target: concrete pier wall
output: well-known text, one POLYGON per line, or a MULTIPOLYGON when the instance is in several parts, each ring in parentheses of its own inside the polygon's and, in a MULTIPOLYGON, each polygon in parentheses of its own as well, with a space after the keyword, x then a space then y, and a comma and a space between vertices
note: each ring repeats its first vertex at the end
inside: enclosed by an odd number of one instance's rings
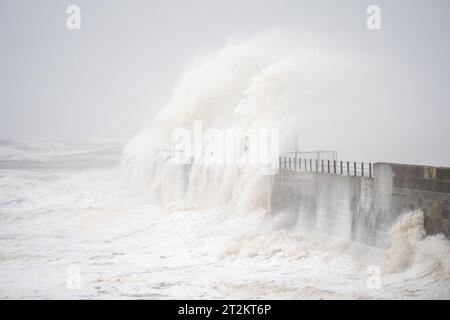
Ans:
POLYGON ((425 221, 425 228, 428 234, 444 233, 449 238, 450 186, 450 168, 442 168, 383 163, 376 163, 373 168, 374 172, 374 178, 335 175, 324 173, 308 172, 282 169, 272 179, 271 189, 270 210, 275 215, 282 212, 294 216, 298 226, 323 232, 352 240, 379 247, 386 247, 390 245, 389 230, 392 225, 402 213, 418 209, 424 211, 425 221))

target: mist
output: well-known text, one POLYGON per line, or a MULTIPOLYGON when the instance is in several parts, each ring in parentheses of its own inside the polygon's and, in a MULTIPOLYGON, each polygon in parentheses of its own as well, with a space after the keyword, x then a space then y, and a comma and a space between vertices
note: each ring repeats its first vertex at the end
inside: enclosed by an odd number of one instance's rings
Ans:
MULTIPOLYGON (((286 56, 300 53, 324 57, 328 62, 319 69, 330 75, 324 83, 311 66, 298 82, 291 82, 288 113, 299 136, 300 148, 304 150, 329 149, 338 150, 340 159, 395 162, 449 166, 450 152, 447 141, 450 134, 449 82, 450 70, 446 59, 450 54, 449 34, 450 24, 446 16, 450 8, 448 1, 436 1, 431 4, 415 1, 376 1, 382 12, 382 28, 373 32, 366 27, 368 1, 343 1, 336 3, 321 1, 244 1, 229 3, 214 1, 76 1, 81 10, 81 30, 66 29, 66 9, 70 1, 6 1, 0 3, 0 88, 0 140, 76 141, 81 140, 126 141, 138 132, 154 126, 154 117, 169 105, 186 70, 192 63, 221 50, 230 41, 245 42, 268 34, 278 39, 278 49, 286 56), (315 103, 307 103, 303 91, 315 94, 315 103)), ((204 90, 217 88, 217 83, 204 84, 204 90)), ((221 112, 221 106, 209 105, 210 110, 221 112)))
MULTIPOLYGON (((270 306, 279 299, 450 299, 450 149, 447 142, 450 135, 450 40, 449 1, 286 0, 189 0, 148 1, 90 0, 0 0, 0 299, 174 299, 174 305, 164 304, 163 314, 186 316, 189 300, 216 299, 270 299, 259 304, 235 304, 229 306, 245 307, 270 306), (333 150, 324 155, 317 150, 333 150)), ((269 317, 289 308, 274 308, 269 317)), ((291 305, 295 313, 302 308, 291 305)))

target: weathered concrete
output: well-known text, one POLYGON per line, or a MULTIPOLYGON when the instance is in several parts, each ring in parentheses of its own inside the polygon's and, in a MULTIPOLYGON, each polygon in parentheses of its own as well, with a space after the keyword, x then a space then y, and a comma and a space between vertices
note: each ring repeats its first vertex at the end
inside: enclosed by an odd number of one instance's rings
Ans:
POLYGON ((392 179, 393 189, 392 202, 391 206, 393 211, 420 209, 424 212, 425 220, 425 228, 428 234, 444 233, 448 238, 449 234, 450 188, 450 168, 442 168, 436 167, 389 164, 392 171, 392 179))
POLYGON ((289 170, 281 170, 273 177, 270 206, 273 214, 283 212, 294 215, 298 221, 297 225, 380 247, 385 247, 389 245, 389 229, 396 220, 402 213, 420 208, 424 212, 425 220, 425 228, 428 234, 444 233, 448 238, 449 234, 450 191, 450 168, 442 168, 381 163, 376 163, 374 167, 374 178, 341 176, 321 173, 289 170))

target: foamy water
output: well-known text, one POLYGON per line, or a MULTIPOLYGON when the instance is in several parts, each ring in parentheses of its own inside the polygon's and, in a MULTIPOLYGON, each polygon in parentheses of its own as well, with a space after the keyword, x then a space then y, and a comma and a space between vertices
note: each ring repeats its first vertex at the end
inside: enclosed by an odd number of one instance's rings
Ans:
MULTIPOLYGON (((450 298, 450 248, 448 240, 441 236, 425 237, 422 212, 407 213, 391 228, 391 248, 383 250, 349 242, 348 227, 338 232, 342 239, 307 230, 294 216, 269 215, 270 176, 262 176, 259 165, 248 165, 241 160, 246 158, 245 141, 238 141, 236 163, 221 165, 197 162, 191 167, 175 164, 168 155, 155 153, 158 148, 173 148, 172 133, 178 129, 192 130, 193 121, 201 122, 204 129, 238 129, 245 133, 260 129, 274 128, 279 130, 279 146, 284 151, 292 142, 292 134, 299 132, 303 145, 323 146, 322 137, 327 136, 327 143, 334 143, 325 132, 327 121, 337 121, 344 127, 342 115, 354 114, 360 105, 353 101, 361 91, 357 74, 364 74, 364 81, 372 81, 370 70, 354 73, 359 67, 352 61, 301 50, 275 34, 242 41, 231 40, 219 49, 200 56, 186 66, 175 87, 172 97, 157 115, 151 129, 138 134, 125 145, 105 143, 21 143, 4 141, 0 143, 0 298, 180 298, 365 299, 393 298, 397 299, 450 298), (320 132, 324 135, 309 134, 309 142, 302 133, 320 132)), ((215 146, 210 140, 205 147, 215 146)))
POLYGON ((228 205, 217 206, 209 209, 195 209, 178 206, 156 206, 130 192, 124 187, 118 171, 121 146, 114 144, 23 144, 1 142, 0 159, 0 298, 126 298, 220 298, 329 299, 429 298, 450 299, 449 243, 440 236, 423 238, 423 220, 420 213, 415 212, 402 218, 393 229, 393 246, 388 250, 376 249, 323 235, 290 230, 277 229, 275 221, 262 209, 238 213, 228 205), (379 265, 381 289, 371 289, 367 285, 370 276, 366 269, 372 265, 379 265), (74 269, 80 273, 80 288, 74 288, 70 281, 74 269))

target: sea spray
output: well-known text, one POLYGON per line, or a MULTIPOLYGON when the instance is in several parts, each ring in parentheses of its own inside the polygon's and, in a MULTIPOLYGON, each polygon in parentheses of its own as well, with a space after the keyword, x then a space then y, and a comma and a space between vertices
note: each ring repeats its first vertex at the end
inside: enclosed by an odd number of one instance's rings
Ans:
POLYGON ((391 245, 386 254, 387 270, 391 272, 400 272, 412 268, 416 269, 420 274, 427 273, 433 274, 438 273, 446 278, 450 278, 450 242, 442 235, 433 235, 427 236, 424 227, 424 216, 422 211, 416 210, 402 215, 392 227, 390 231, 391 241, 391 245))
POLYGON ((390 233, 392 246, 387 250, 387 258, 389 262, 389 269, 392 271, 400 271, 409 266, 413 263, 415 249, 419 241, 425 237, 425 231, 423 225, 423 213, 420 211, 415 211, 402 215, 399 219, 391 228, 390 233))
MULTIPOLYGON (((332 58, 302 49, 276 34, 269 34, 241 40, 232 39, 219 49, 199 56, 186 66, 175 87, 172 97, 155 118, 152 128, 134 138, 125 148, 122 164, 122 172, 130 188, 143 194, 147 191, 149 198, 159 204, 178 202, 184 207, 212 207, 226 204, 238 211, 249 211, 268 206, 270 177, 260 177, 268 172, 261 165, 248 162, 249 151, 247 138, 255 131, 278 131, 276 138, 267 140, 271 154, 277 154, 290 150, 294 134, 302 133, 307 126, 312 111, 323 112, 332 104, 338 107, 346 104, 342 101, 353 87, 340 84, 343 76, 347 79, 351 78, 349 60, 332 58), (174 151, 176 143, 172 140, 174 132, 182 130, 191 131, 195 137, 195 123, 201 123, 202 130, 237 130, 243 133, 237 148, 236 163, 223 166, 205 163, 200 164, 192 163, 176 166, 170 163, 171 157, 155 153, 155 149, 168 149, 174 151)), ((204 140, 203 157, 209 149, 208 142, 204 140)), ((329 120, 331 112, 327 111, 321 121, 329 120)), ((277 170, 270 170, 268 174, 274 174, 277 170)), ((339 114, 346 110, 341 108, 339 114)))
MULTIPOLYGON (((125 149, 122 161, 123 176, 130 187, 157 204, 190 211, 189 220, 182 220, 183 230, 188 228, 191 219, 196 219, 194 243, 206 241, 197 236, 215 234, 208 241, 220 240, 214 251, 223 260, 234 259, 257 260, 260 267, 279 262, 299 269, 298 282, 292 283, 296 296, 303 297, 311 290, 317 290, 317 297, 323 297, 327 288, 333 293, 339 285, 335 274, 366 284, 366 266, 380 265, 386 292, 394 297, 402 296, 404 288, 403 282, 419 277, 424 281, 407 284, 425 292, 432 297, 448 297, 449 242, 439 235, 425 237, 422 212, 413 212, 402 216, 391 230, 392 245, 388 251, 356 244, 348 237, 351 218, 333 226, 339 241, 331 235, 325 237, 307 228, 295 228, 304 222, 294 214, 284 215, 280 218, 274 217, 271 222, 259 220, 243 227, 241 219, 259 216, 253 213, 269 212, 270 176, 261 175, 259 166, 240 161, 246 156, 246 142, 244 137, 238 143, 236 162, 225 164, 185 162, 180 164, 173 161, 175 148, 171 138, 174 131, 181 128, 192 132, 195 122, 200 122, 204 130, 239 130, 245 134, 252 130, 274 128, 279 129, 279 152, 290 151, 293 135, 297 134, 304 147, 327 136, 327 142, 332 143, 333 138, 326 134, 327 123, 338 120, 344 126, 344 117, 356 110, 359 84, 354 81, 352 64, 347 61, 309 52, 288 46, 270 46, 267 38, 262 37, 249 41, 231 41, 217 51, 201 55, 186 67, 177 84, 171 99, 156 117, 152 128, 132 139, 125 149), (302 282, 312 281, 322 289, 301 287, 302 282), (206 215, 216 211, 221 213, 211 220, 205 220, 206 215), (436 292, 426 287, 431 285, 442 291, 436 292), (273 229, 263 227, 273 222, 273 229), (432 285, 436 281, 442 281, 437 285, 432 285)), ((353 287, 351 295, 383 297, 383 293, 368 292, 366 288, 353 287)), ((337 208, 329 208, 324 201, 318 204, 325 214, 337 208)), ((340 189, 340 197, 346 197, 346 191, 340 189)), ((370 72, 366 72, 364 79, 371 79, 370 72)), ((390 187, 381 185, 381 191, 390 187)), ((240 260, 239 265, 249 263, 240 260)))

